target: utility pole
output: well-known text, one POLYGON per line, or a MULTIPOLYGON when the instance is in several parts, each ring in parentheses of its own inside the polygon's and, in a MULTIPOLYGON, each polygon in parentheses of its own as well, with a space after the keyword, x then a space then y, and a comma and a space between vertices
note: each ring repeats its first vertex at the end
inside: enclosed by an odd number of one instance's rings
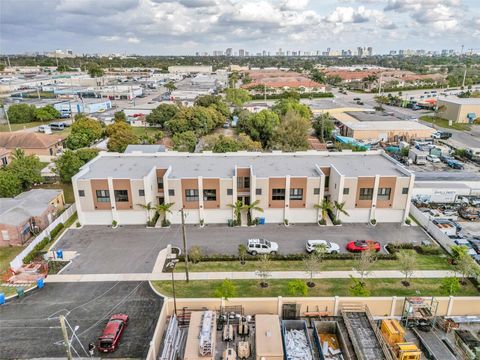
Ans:
POLYGON ((7 104, 3 105, 3 108, 7 122, 9 128, 9 132, 12 132, 11 126, 7 111, 6 105, 7 104))
POLYGON ((185 262, 186 281, 189 282, 189 274, 188 259, 187 244, 186 240, 185 221, 184 212, 183 208, 179 211, 181 212, 182 224, 182 230, 183 246, 185 262))
POLYGON ((462 82, 462 90, 465 86, 465 84, 466 76, 467 68, 465 64, 465 68, 462 82))
POLYGON ((62 315, 60 315, 60 323, 66 351, 68 360, 72 360, 73 359, 70 347, 70 342, 69 340, 65 322, 65 317, 62 315))

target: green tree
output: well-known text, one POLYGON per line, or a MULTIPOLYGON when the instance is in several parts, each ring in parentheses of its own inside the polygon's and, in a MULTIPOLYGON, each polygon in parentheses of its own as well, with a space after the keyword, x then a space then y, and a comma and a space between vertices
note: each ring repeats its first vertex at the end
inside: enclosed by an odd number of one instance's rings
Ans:
POLYGON ((310 71, 310 79, 311 79, 316 82, 321 83, 325 83, 326 79, 326 77, 325 73, 315 68, 310 71))
POLYGON ((237 106, 241 106, 245 103, 251 101, 251 97, 249 91, 248 91, 244 89, 239 89, 229 88, 227 89, 226 90, 226 101, 230 103, 237 106))
POLYGON ((88 73, 92 78, 101 77, 104 75, 104 70, 97 64, 90 64, 87 69, 88 73))
POLYGON ((212 134, 207 136, 203 139, 204 143, 204 150, 208 150, 217 153, 231 152, 235 152, 240 150, 253 151, 257 151, 261 150, 261 144, 252 140, 248 135, 242 134, 239 135, 238 138, 226 136, 222 134, 212 134))
POLYGON ((314 280, 314 276, 321 268, 321 262, 323 261, 323 257, 326 251, 326 247, 322 246, 321 248, 317 249, 303 259, 303 266, 306 273, 308 274, 309 278, 308 286, 312 287, 315 286, 314 280))
POLYGON ((342 82, 342 78, 338 75, 328 75, 325 80, 327 84, 333 85, 337 85, 341 83, 342 82))
POLYGON ((328 212, 332 210, 333 208, 332 204, 328 199, 324 198, 320 204, 315 204, 314 207, 320 211, 321 219, 320 223, 323 225, 327 224, 326 223, 326 219, 328 215, 328 212))
POLYGON ((179 111, 178 105, 163 103, 156 108, 152 110, 150 114, 146 116, 146 120, 150 125, 159 126, 163 128, 166 122, 174 118, 179 111))
POLYGON ((247 255, 248 251, 248 250, 245 244, 240 244, 238 247, 238 253, 239 259, 242 265, 246 264, 245 263, 245 259, 247 255))
POLYGON ((217 127, 223 124, 226 119, 220 112, 211 107, 194 106, 192 107, 185 107, 181 108, 176 115, 165 123, 166 128, 171 131, 172 134, 182 133, 188 131, 194 131, 199 136, 205 135, 213 131, 217 127))
POLYGON ((16 149, 13 153, 13 159, 8 168, 11 171, 17 176, 20 182, 22 190, 27 190, 31 188, 35 183, 40 183, 42 180, 41 173, 42 165, 40 161, 37 156, 33 155, 25 155, 24 151, 20 149, 16 149))
POLYGON ((104 130, 102 125, 100 121, 87 117, 81 113, 76 115, 75 120, 71 127, 71 134, 67 137, 66 144, 68 148, 73 150, 89 146, 95 141, 102 138, 104 130))
POLYGON ((153 204, 152 206, 152 202, 148 202, 147 204, 136 204, 139 206, 145 209, 147 213, 147 226, 151 226, 156 225, 151 223, 152 221, 151 217, 152 211, 156 210, 156 208, 153 204))
POLYGON ((346 216, 349 216, 349 214, 345 209, 345 201, 343 202, 334 201, 334 202, 333 206, 336 211, 336 216, 338 219, 339 214, 342 214, 346 216))
POLYGON ((316 135, 320 140, 321 142, 325 142, 326 139, 330 139, 332 137, 332 133, 335 128, 334 124, 330 117, 329 113, 325 113, 318 116, 314 119, 313 126, 316 135))
POLYGON ((194 105, 196 106, 213 108, 214 109, 221 113, 225 118, 230 116, 230 111, 228 106, 223 100, 221 96, 217 95, 202 95, 204 96, 199 96, 195 101, 194 105))
POLYGON ((129 144, 138 144, 139 140, 137 136, 130 125, 124 122, 115 122, 115 123, 107 127, 106 132, 109 137, 107 146, 109 151, 116 152, 124 152, 126 148, 129 144))
POLYGON ((60 113, 51 105, 47 105, 47 106, 40 108, 36 109, 35 112, 35 116, 36 120, 43 121, 50 121, 56 119, 60 117, 60 113))
POLYGON ((176 133, 172 136, 172 141, 174 146, 174 150, 184 152, 193 152, 195 149, 196 144, 197 140, 197 135, 192 131, 184 131, 186 132, 176 133))
POLYGON ((349 293, 351 296, 360 297, 369 297, 370 295, 370 291, 366 288, 364 282, 350 276, 351 280, 351 285, 349 289, 349 293))
POLYGON ((242 201, 241 200, 237 200, 234 204, 228 204, 227 206, 233 209, 235 218, 235 225, 237 226, 241 226, 242 224, 242 219, 241 219, 243 208, 244 210, 244 205, 242 201))
POLYGON ((247 134, 252 140, 261 142, 263 148, 269 148, 272 144, 276 129, 280 124, 280 119, 277 114, 269 110, 262 110, 260 112, 246 116, 240 116, 237 125, 238 130, 247 134))
POLYGON ((298 113, 302 117, 308 120, 312 119, 312 113, 310 108, 306 105, 302 104, 297 100, 291 98, 282 99, 278 100, 272 108, 272 110, 280 116, 285 116, 289 112, 294 111, 298 113))
POLYGON ((36 108, 34 105, 22 104, 13 104, 8 107, 7 112, 10 123, 13 124, 27 123, 35 120, 35 116, 36 108))
POLYGON ((114 113, 114 121, 122 121, 126 122, 127 120, 127 118, 124 112, 125 111, 118 111, 114 113))
POLYGON ((256 199, 258 200, 256 200, 250 204, 245 204, 243 208, 246 210, 247 214, 247 222, 249 226, 253 225, 254 223, 252 213, 253 215, 253 211, 261 212, 263 213, 264 209, 259 206, 260 200, 256 199))
POLYGON ((372 267, 375 262, 376 262, 377 258, 376 254, 373 248, 372 250, 362 251, 360 255, 356 261, 356 265, 353 270, 357 271, 360 275, 360 280, 363 285, 364 278, 369 275, 372 267))
POLYGON ((465 285, 467 277, 472 277, 478 273, 478 266, 471 256, 467 253, 460 253, 458 257, 455 262, 454 267, 455 272, 461 275, 462 277, 461 283, 465 285))
POLYGON ((440 289, 443 294, 449 296, 453 296, 457 294, 460 290, 461 288, 459 279, 456 277, 446 277, 441 280, 441 282, 440 289))
POLYGON ((260 279, 260 286, 263 287, 267 287, 268 285, 267 281, 271 274, 270 270, 271 266, 271 261, 269 256, 265 254, 260 256, 259 260, 255 263, 257 263, 257 269, 255 273, 260 279))
POLYGON ((7 168, 0 168, 0 198, 14 197, 20 193, 22 189, 21 186, 21 182, 18 176, 14 172, 7 168))
POLYGON ((157 204, 155 207, 155 210, 158 214, 159 216, 162 220, 162 227, 170 226, 169 225, 169 223, 166 218, 166 214, 168 213, 172 213, 171 208, 174 204, 175 203, 165 203, 161 204, 157 204))
POLYGON ((76 153, 83 162, 86 163, 93 159, 98 155, 99 151, 98 149, 84 148, 86 149, 80 149, 76 151, 76 153))
POLYGON ((236 296, 237 292, 236 286, 235 285, 232 281, 228 279, 224 279, 215 289, 214 293, 215 297, 222 298, 226 299, 227 300, 236 296))
POLYGON ((66 149, 62 155, 55 160, 56 171, 59 175, 61 181, 65 183, 71 182, 71 178, 79 171, 80 167, 84 165, 84 162, 80 158, 76 152, 66 149))
POLYGON ((304 297, 308 295, 308 288, 304 281, 303 281, 299 279, 296 279, 292 280, 287 283, 288 291, 291 296, 302 296, 304 297))
POLYGON ((400 268, 399 269, 401 273, 405 275, 405 277, 403 283, 406 287, 410 285, 409 280, 413 274, 414 271, 417 265, 416 261, 416 257, 411 254, 411 252, 403 251, 401 251, 397 253, 397 257, 399 264, 400 268))
POLYGON ((171 81, 167 83, 163 86, 170 92, 171 92, 177 89, 177 88, 173 82, 171 81))
POLYGON ((295 111, 288 111, 283 118, 280 125, 277 129, 275 135, 275 142, 274 147, 283 151, 290 152, 306 150, 309 148, 308 135, 310 127, 310 122, 295 111))

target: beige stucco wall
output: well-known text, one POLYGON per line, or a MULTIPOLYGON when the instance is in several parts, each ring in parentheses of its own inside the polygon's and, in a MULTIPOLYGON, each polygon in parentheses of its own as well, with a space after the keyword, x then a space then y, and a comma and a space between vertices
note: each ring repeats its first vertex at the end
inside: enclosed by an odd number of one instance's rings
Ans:
POLYGON ((468 122, 467 115, 469 113, 474 113, 478 116, 480 116, 480 105, 476 104, 458 104, 452 103, 447 100, 438 99, 438 106, 445 105, 446 109, 438 114, 441 117, 450 120, 454 122, 466 123, 468 122))
POLYGON ((80 206, 83 212, 84 211, 94 211, 95 209, 93 200, 94 198, 94 194, 92 193, 92 189, 90 184, 90 180, 84 180, 80 179, 76 181, 77 185, 77 196, 79 190, 83 190, 86 196, 82 197, 78 196, 78 201, 80 202, 80 206))
POLYGON ((410 178, 406 177, 397 177, 396 181, 396 185, 394 191, 395 191, 393 200, 392 209, 405 209, 406 203, 408 198, 408 194, 402 194, 403 188, 409 188, 410 180, 410 178))
POLYGON ((139 194, 139 190, 142 189, 144 190, 144 182, 143 180, 135 179, 136 180, 131 180, 130 185, 131 189, 132 203, 132 209, 135 210, 142 210, 142 207, 137 204, 144 204, 145 202, 145 196, 140 196, 139 194))
POLYGON ((216 196, 220 196, 220 208, 224 209, 228 209, 228 204, 232 204, 235 202, 234 199, 233 195, 227 195, 227 189, 232 189, 233 191, 233 181, 230 177, 230 179, 220 179, 219 188, 219 192, 221 193, 216 196))
POLYGON ((268 208, 269 200, 269 179, 267 178, 256 178, 256 188, 254 191, 257 189, 262 189, 262 195, 256 195, 256 199, 260 201, 259 203, 259 207, 266 209, 268 208))
MULTIPOLYGON (((342 196, 342 200, 345 201, 345 208, 347 209, 351 209, 355 208, 355 204, 357 191, 357 178, 353 178, 345 177, 344 180, 344 188, 349 188, 349 194, 344 194, 342 196)), ((343 189, 342 188, 342 192, 343 194, 343 189)))

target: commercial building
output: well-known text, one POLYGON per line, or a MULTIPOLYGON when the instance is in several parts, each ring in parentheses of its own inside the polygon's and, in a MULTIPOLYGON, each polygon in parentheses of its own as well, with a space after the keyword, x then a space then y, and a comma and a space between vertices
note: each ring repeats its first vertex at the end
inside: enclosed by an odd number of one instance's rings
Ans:
POLYGON ((441 109, 443 108, 445 110, 439 112, 439 116, 443 118, 447 119, 453 122, 464 123, 471 123, 476 119, 480 117, 480 98, 468 98, 442 97, 438 99, 437 107, 441 109))
POLYGON ((12 151, 18 148, 24 150, 25 154, 30 155, 37 155, 41 161, 48 161, 62 151, 63 147, 64 136, 58 135, 50 135, 37 133, 17 132, 13 132, 11 133, 0 133, 0 148, 5 148, 12 151))
POLYGON ((212 73, 213 69, 212 70, 212 66, 205 66, 201 65, 197 66, 190 66, 186 65, 188 66, 169 66, 168 68, 168 72, 171 73, 212 73))
MULTIPOLYGON (((306 91, 311 92, 325 92, 325 85, 316 82, 311 80, 307 77, 297 72, 280 70, 274 69, 251 70, 246 72, 252 80, 251 82, 242 86, 242 88, 248 89, 260 87, 265 87, 279 90, 290 89, 297 89, 302 88, 306 91)), ((263 93, 263 89, 259 92, 263 93)))
POLYGON ((186 222, 191 224, 208 223, 226 223, 235 217, 230 205, 239 200, 246 204, 250 204, 258 200, 263 212, 253 212, 253 218, 260 217, 267 223, 283 223, 285 219, 292 223, 316 223, 321 216, 315 206, 326 198, 332 201, 345 202, 345 208, 350 216, 336 214, 343 222, 360 223, 375 219, 379 222, 402 222, 408 214, 414 175, 381 151, 358 153, 345 152, 335 153, 309 151, 293 153, 265 153, 243 152, 219 154, 207 153, 180 153, 172 152, 119 154, 115 153, 102 153, 83 167, 72 179, 79 219, 82 224, 111 224, 114 220, 121 224, 145 224, 148 214, 140 204, 173 203, 172 212, 166 216, 173 223, 181 223, 180 209, 184 209, 186 222))
POLYGON ((112 109, 112 102, 107 99, 85 99, 81 101, 65 101, 53 104, 55 108, 62 114, 70 115, 72 113, 77 113, 92 114, 98 112, 103 112, 112 109))
POLYGON ((65 202, 62 190, 46 189, 34 189, 19 195, 14 198, 0 198, 0 246, 21 245, 30 237, 32 231, 38 232, 46 228, 54 219, 59 210, 63 209, 65 202))

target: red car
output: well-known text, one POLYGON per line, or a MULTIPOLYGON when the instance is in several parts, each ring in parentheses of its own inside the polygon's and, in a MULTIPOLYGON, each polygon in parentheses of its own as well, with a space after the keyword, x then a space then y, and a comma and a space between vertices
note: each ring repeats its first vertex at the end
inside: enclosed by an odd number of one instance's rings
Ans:
POLYGON ((110 318, 105 327, 102 334, 99 338, 98 351, 107 353, 110 352, 114 352, 117 348, 119 344, 122 335, 128 323, 129 317, 127 314, 113 314, 110 318))
POLYGON ((372 240, 355 240, 357 241, 352 241, 347 244, 346 249, 351 252, 361 252, 369 250, 374 250, 378 253, 381 249, 381 247, 379 243, 372 240))

